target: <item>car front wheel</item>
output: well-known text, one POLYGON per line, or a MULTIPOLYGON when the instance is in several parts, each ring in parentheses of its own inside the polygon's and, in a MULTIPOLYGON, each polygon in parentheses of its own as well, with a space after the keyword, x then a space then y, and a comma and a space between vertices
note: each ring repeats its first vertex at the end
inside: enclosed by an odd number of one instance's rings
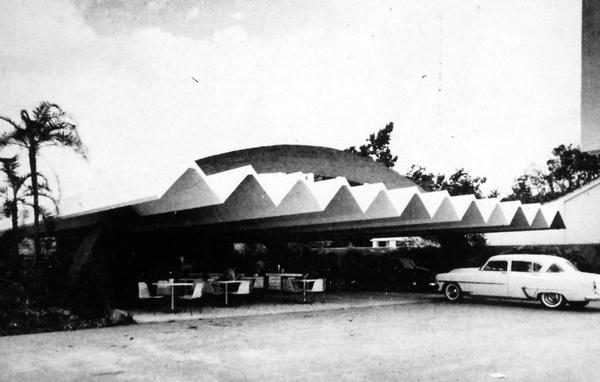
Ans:
POLYGON ((445 285, 444 289, 445 297, 446 297, 448 301, 453 302, 459 301, 462 297, 462 291, 459 285, 455 283, 449 283, 445 285))
POLYGON ((540 300, 543 305, 547 308, 552 309, 556 309, 560 307, 564 304, 565 301, 562 295, 557 293, 551 292, 547 293, 543 293, 540 297, 540 300))

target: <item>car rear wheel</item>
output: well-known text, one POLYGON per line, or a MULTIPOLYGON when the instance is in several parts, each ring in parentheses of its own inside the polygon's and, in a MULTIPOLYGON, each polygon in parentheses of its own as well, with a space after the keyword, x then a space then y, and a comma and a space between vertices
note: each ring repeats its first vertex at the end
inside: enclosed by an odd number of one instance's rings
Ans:
POLYGON ((545 293, 541 294, 540 299, 541 303, 547 308, 552 309, 556 309, 562 306, 565 302, 564 297, 560 294, 552 292, 548 292, 550 293, 545 293))
POLYGON ((459 285, 455 283, 449 283, 445 285, 444 289, 445 297, 446 297, 448 301, 453 302, 459 301, 462 297, 462 291, 459 285))

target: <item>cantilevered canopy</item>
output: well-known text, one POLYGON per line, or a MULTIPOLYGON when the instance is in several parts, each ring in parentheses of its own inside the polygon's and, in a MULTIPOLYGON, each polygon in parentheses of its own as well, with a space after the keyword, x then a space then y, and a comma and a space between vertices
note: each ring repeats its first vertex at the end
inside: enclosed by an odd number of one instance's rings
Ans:
MULTIPOLYGON (((383 182, 365 182, 362 175, 353 176, 353 182, 342 176, 322 180, 322 174, 315 179, 314 173, 301 171, 286 172, 259 172, 250 163, 232 168, 232 159, 221 165, 212 160, 197 162, 201 165, 209 162, 210 176, 200 167, 187 169, 162 196, 149 200, 133 202, 115 209, 129 208, 130 214, 136 215, 135 230, 142 231, 189 228, 215 232, 225 232, 231 236, 282 234, 334 236, 339 235, 385 235, 422 234, 438 231, 485 232, 565 228, 560 212, 538 204, 524 205, 517 201, 501 202, 497 199, 476 199, 473 195, 451 196, 445 191, 425 192, 407 180, 401 186, 389 187, 383 182), (357 186, 357 178, 364 180, 357 186), (221 166, 226 170, 217 171, 221 166)), ((97 222, 106 217, 111 209, 58 218, 57 229, 68 229, 97 222)), ((319 166, 318 171, 327 166, 319 166)))

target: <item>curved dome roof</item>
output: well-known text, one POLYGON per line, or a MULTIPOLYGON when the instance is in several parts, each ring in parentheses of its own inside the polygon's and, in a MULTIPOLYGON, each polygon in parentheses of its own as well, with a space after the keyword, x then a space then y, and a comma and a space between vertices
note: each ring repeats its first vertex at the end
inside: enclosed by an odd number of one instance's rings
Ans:
POLYGON ((208 175, 251 164, 257 173, 269 173, 278 172, 289 173, 298 172, 313 173, 317 176, 331 178, 340 176, 345 178, 350 182, 362 184, 383 182, 388 189, 416 186, 412 181, 379 163, 367 158, 358 155, 327 147, 300 145, 275 145, 258 147, 234 151, 203 158, 196 161, 197 165, 208 175))

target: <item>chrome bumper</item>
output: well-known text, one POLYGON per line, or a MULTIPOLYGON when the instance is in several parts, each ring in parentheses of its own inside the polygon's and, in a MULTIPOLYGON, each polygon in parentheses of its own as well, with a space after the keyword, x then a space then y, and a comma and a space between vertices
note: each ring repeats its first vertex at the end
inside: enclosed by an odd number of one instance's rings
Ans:
POLYGON ((600 301, 600 295, 595 294, 595 295, 586 296, 585 299, 587 301, 600 301))

